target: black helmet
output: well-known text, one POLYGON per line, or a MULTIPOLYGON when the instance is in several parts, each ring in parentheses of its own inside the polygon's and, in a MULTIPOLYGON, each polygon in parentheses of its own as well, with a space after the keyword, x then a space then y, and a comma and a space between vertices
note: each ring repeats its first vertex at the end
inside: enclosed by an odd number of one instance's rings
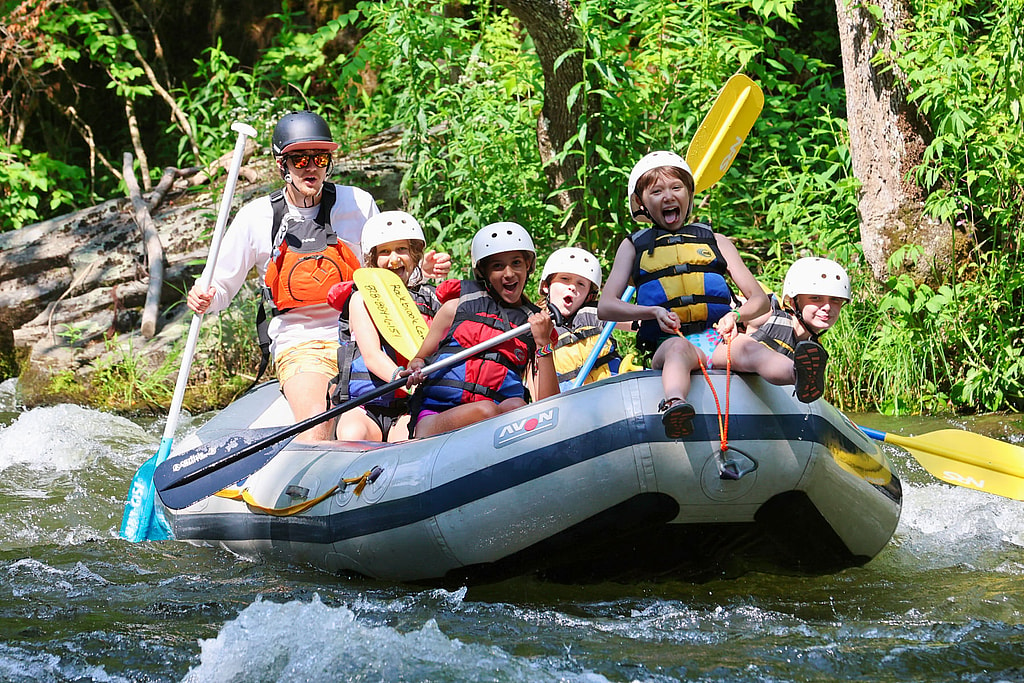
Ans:
POLYGON ((332 139, 330 130, 325 120, 317 114, 307 111, 288 113, 276 124, 272 138, 272 150, 275 156, 280 156, 295 148, 334 151, 338 146, 332 139))

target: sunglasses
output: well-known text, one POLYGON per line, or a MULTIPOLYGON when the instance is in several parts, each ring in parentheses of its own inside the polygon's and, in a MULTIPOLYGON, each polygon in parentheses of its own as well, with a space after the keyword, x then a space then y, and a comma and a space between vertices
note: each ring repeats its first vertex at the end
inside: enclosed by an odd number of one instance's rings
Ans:
POLYGON ((314 154, 296 154, 286 155, 285 159, 291 163, 294 168, 301 170, 307 168, 311 160, 315 166, 322 168, 327 167, 331 160, 331 154, 322 152, 314 154))

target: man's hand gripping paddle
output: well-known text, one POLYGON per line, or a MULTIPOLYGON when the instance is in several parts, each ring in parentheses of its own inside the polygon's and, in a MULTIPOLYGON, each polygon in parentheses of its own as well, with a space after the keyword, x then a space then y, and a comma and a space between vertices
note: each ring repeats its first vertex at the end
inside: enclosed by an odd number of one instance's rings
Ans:
MULTIPOLYGON (((171 531, 160 509, 154 506, 154 470, 165 461, 170 452, 202 321, 202 315, 193 315, 162 440, 158 452, 139 467, 132 480, 127 499, 120 532, 121 537, 133 542, 148 540, 163 540, 171 538, 171 531)), ((255 136, 258 132, 247 124, 236 122, 231 127, 238 135, 231 166, 227 178, 206 266, 198 284, 204 291, 209 288, 231 206, 237 179, 244 156, 246 138, 255 136)))

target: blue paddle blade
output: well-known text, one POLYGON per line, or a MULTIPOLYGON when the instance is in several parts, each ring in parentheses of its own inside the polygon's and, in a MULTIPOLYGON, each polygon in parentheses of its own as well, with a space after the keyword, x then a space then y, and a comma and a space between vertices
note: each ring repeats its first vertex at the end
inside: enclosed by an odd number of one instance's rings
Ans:
POLYGON ((163 439, 157 453, 140 466, 132 480, 127 498, 119 535, 128 541, 137 542, 148 540, 168 540, 174 537, 161 509, 156 508, 154 504, 155 489, 153 479, 154 473, 158 465, 168 458, 171 447, 171 439, 163 439))

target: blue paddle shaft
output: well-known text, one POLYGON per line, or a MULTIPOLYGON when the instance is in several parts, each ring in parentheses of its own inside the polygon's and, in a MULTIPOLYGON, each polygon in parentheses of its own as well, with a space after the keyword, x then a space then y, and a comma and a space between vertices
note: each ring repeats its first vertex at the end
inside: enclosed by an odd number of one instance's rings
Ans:
MULTIPOLYGON (((613 332, 616 322, 607 322, 603 329, 596 345, 586 360, 573 382, 572 388, 577 388, 583 385, 587 377, 591 371, 599 356, 601 351, 613 332)), ((630 285, 625 290, 621 298, 622 301, 627 301, 632 297, 635 290, 634 286, 630 285)))
POLYGON ((859 425, 856 426, 866 435, 871 438, 875 440, 882 441, 886 441, 886 433, 859 425))

